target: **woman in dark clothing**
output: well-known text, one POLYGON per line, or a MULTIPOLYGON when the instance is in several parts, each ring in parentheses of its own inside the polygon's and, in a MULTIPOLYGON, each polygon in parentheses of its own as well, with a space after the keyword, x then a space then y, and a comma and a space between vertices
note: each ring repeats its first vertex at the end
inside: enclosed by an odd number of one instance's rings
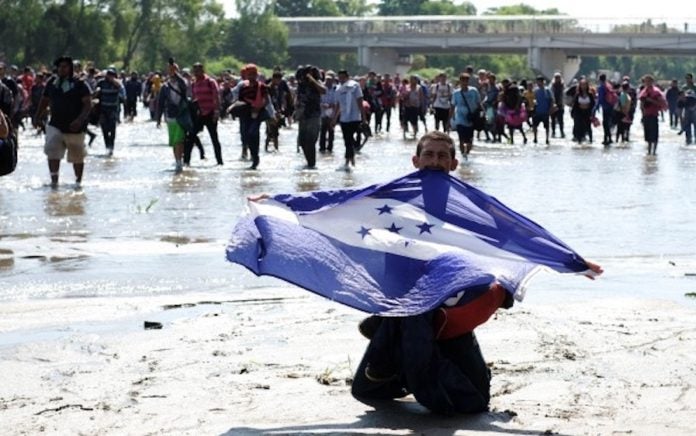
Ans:
POLYGON ((592 125, 593 109, 595 105, 595 96, 590 90, 588 82, 583 78, 578 83, 572 106, 571 113, 574 122, 573 131, 573 137, 576 142, 582 143, 586 136, 589 138, 589 143, 592 143, 592 125))

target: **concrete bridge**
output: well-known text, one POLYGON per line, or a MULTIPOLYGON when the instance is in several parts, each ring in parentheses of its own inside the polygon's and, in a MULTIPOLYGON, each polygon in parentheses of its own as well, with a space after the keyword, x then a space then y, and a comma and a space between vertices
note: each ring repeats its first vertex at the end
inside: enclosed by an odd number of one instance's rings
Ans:
POLYGON ((648 18, 616 18, 596 19, 562 16, 413 16, 391 17, 371 16, 367 17, 326 17, 282 18, 289 30, 289 47, 290 51, 343 52, 357 51, 360 65, 378 72, 406 72, 410 67, 412 54, 506 54, 527 54, 529 68, 550 78, 556 70, 561 72, 566 80, 570 80, 579 70, 582 55, 696 55, 696 18, 672 19, 648 18))

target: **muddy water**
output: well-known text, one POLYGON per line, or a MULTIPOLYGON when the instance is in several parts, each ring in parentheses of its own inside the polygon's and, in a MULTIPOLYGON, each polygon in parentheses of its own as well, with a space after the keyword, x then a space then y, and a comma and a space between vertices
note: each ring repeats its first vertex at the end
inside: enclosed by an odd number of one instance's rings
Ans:
MULTIPOLYGON (((74 189, 72 169, 64 163, 61 168, 61 186, 55 191, 46 186, 48 176, 42 139, 27 131, 21 134, 20 164, 14 174, 0 179, 0 300, 168 294, 195 291, 219 292, 231 295, 251 288, 284 285, 272 278, 259 278, 224 260, 224 245, 248 195, 261 192, 277 193, 358 186, 385 181, 413 170, 410 161, 416 142, 404 139, 397 126, 390 133, 370 140, 357 160, 357 169, 349 174, 335 171, 342 162, 343 145, 338 129, 334 155, 319 157, 317 171, 302 170, 303 157, 295 151, 296 128, 281 130, 280 153, 262 153, 260 171, 245 171, 249 163, 240 161, 238 125, 227 120, 220 127, 225 165, 217 168, 207 134, 201 135, 209 159, 201 161, 194 151, 193 166, 180 175, 173 174, 173 160, 164 129, 158 129, 142 115, 134 122, 119 125, 114 158, 107 157, 100 136, 91 147, 81 191, 74 189)), ((455 173, 551 230, 586 257, 599 261, 608 271, 600 282, 542 274, 531 283, 527 300, 590 298, 619 295, 657 296, 688 302, 683 293, 696 291, 696 146, 683 146, 684 139, 662 123, 662 138, 657 157, 647 157, 640 132, 633 132, 634 143, 607 149, 598 144, 580 147, 566 139, 554 138, 550 145, 506 145, 478 143, 469 159, 455 173)))

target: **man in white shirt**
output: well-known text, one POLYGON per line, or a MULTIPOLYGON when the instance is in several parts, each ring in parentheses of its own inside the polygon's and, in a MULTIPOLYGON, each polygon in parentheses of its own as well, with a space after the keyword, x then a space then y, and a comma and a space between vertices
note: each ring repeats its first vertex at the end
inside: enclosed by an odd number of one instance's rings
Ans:
POLYGON ((366 122, 366 116, 363 109, 363 96, 362 91, 358 83, 350 78, 347 70, 339 70, 338 75, 339 85, 336 90, 336 94, 337 110, 334 116, 334 125, 339 121, 342 131, 346 150, 345 153, 345 164, 338 169, 348 172, 351 170, 351 165, 355 167, 355 151, 358 147, 357 134, 360 128, 361 122, 366 122))
POLYGON ((445 73, 441 73, 438 77, 437 82, 431 86, 431 90, 432 106, 434 110, 435 122, 435 129, 439 130, 440 123, 442 123, 442 130, 449 133, 450 129, 449 114, 451 106, 452 92, 453 90, 451 85, 447 81, 447 76, 445 73))

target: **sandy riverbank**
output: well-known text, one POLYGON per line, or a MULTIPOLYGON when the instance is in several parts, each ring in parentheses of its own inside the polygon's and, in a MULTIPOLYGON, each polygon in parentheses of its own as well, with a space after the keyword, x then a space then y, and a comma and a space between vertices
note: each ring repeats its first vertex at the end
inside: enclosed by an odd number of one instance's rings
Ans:
POLYGON ((367 343, 355 329, 362 315, 304 292, 285 289, 264 289, 237 296, 219 304, 220 294, 124 299, 71 299, 4 303, 0 309, 0 434, 252 434, 424 434, 429 435, 474 434, 692 434, 696 424, 696 374, 692 368, 696 353, 696 309, 662 301, 596 300, 570 305, 519 304, 477 330, 480 343, 494 374, 490 414, 449 418, 430 415, 409 399, 378 411, 351 398, 348 383, 367 343), (161 330, 142 330, 144 319, 164 322, 161 330), (162 306, 201 302, 205 304, 161 310, 162 306))

